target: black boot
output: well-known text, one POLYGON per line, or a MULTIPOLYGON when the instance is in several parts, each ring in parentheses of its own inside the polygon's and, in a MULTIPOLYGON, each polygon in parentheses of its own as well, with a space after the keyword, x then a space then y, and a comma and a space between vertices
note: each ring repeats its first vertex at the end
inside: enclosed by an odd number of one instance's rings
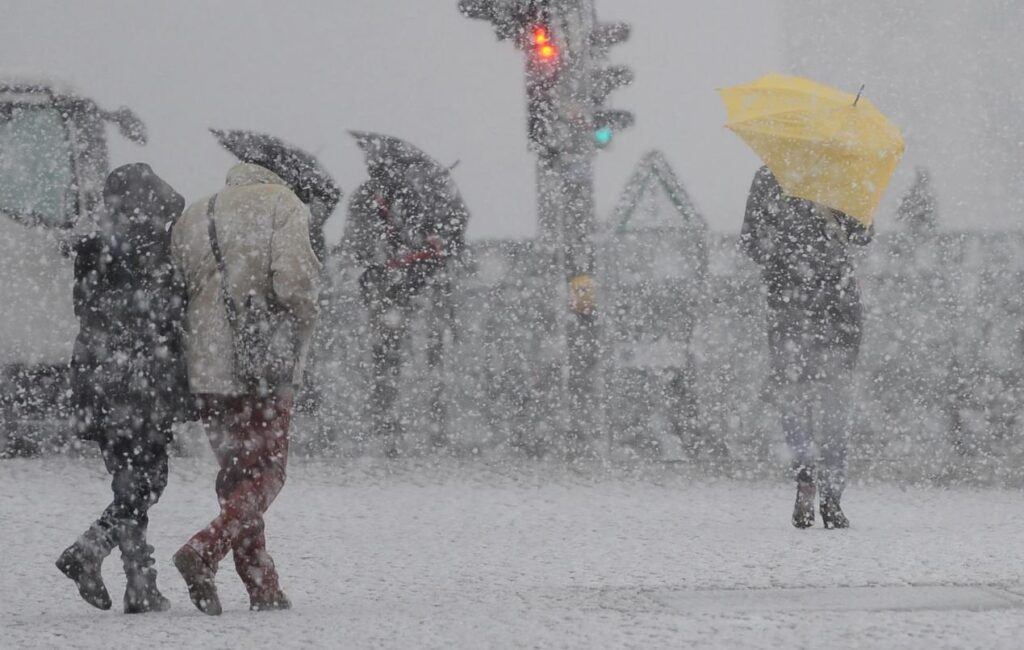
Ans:
POLYGON ((822 499, 820 509, 823 522, 826 529, 845 529, 850 527, 850 522, 841 509, 838 497, 827 497, 822 499))
POLYGON ((173 557, 173 561, 186 583, 191 601, 203 613, 209 615, 221 615, 222 609, 215 583, 215 571, 202 558, 196 551, 185 545, 173 557))
POLYGON ((250 598, 250 609, 253 611, 262 611, 285 610, 290 609, 292 605, 290 601, 283 591, 278 589, 273 593, 267 596, 253 597, 250 598))
POLYGON ((102 610, 111 609, 112 602, 104 583, 101 572, 102 562, 113 547, 113 541, 109 531, 95 523, 73 544, 64 551, 56 562, 56 566, 62 573, 75 582, 81 597, 89 604, 102 610))
POLYGON ((792 518, 792 522, 795 527, 803 529, 813 526, 815 521, 814 504, 816 489, 813 472, 810 468, 802 467, 797 474, 797 493, 792 518))
POLYGON ((139 525, 125 525, 119 544, 127 580, 124 598, 124 613, 131 614, 170 610, 170 602, 159 591, 156 584, 157 573, 154 567, 153 548, 145 542, 145 529, 139 525))
POLYGON ((166 611, 171 607, 170 601, 158 590, 156 583, 157 571, 151 567, 145 567, 134 573, 125 572, 128 580, 124 597, 124 613, 131 614, 166 611))

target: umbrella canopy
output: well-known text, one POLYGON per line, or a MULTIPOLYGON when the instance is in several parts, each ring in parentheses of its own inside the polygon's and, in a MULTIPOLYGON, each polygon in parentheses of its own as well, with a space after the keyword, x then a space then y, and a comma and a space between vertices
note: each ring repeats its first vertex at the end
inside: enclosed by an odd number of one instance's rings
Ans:
POLYGON ((242 161, 259 165, 270 170, 282 178, 303 202, 310 206, 316 199, 325 204, 325 214, 329 215, 341 200, 342 190, 314 156, 271 135, 243 130, 229 130, 209 129, 221 145, 242 161))
POLYGON ((771 74, 748 84, 720 90, 728 115, 726 126, 737 134, 762 158, 787 194, 819 203, 843 212, 867 225, 871 223, 882 196, 904 151, 904 142, 898 129, 868 100, 802 78, 771 74))
POLYGON ((367 165, 370 169, 377 166, 392 167, 405 167, 413 165, 426 164, 447 175, 449 168, 442 165, 420 149, 404 140, 396 137, 378 133, 359 131, 349 131, 364 153, 367 165))

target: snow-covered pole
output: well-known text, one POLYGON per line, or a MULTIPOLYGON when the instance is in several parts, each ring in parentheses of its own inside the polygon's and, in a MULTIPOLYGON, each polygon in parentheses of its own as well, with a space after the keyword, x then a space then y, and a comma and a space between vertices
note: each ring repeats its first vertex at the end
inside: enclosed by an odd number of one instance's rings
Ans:
POLYGON ((606 111, 602 103, 612 89, 630 82, 633 74, 625 67, 597 68, 611 46, 628 38, 629 28, 624 24, 597 24, 593 0, 460 0, 459 8, 466 17, 489 20, 500 39, 510 39, 526 53, 527 129, 530 149, 536 153, 537 204, 541 247, 564 282, 566 355, 563 387, 567 400, 567 452, 579 453, 599 426, 595 401, 599 354, 598 314, 594 278, 595 266, 593 237, 596 223, 592 167, 598 148, 607 145, 613 131, 630 125, 633 116, 625 111, 606 111))

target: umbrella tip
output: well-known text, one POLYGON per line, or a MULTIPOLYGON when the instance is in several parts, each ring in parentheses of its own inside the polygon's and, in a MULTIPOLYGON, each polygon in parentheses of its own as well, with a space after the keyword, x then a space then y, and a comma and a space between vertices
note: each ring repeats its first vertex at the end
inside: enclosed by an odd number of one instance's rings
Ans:
POLYGON ((865 83, 861 83, 860 87, 853 103, 853 106, 856 106, 859 101, 860 98, 865 87, 865 83))

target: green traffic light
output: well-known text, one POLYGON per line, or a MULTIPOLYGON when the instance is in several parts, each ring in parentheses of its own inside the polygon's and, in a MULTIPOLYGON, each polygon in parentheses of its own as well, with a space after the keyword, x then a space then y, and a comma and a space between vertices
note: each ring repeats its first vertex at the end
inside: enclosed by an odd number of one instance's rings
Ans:
POLYGON ((604 126, 606 127, 601 127, 595 130, 594 137, 595 142, 598 147, 602 147, 606 146, 611 142, 613 135, 613 131, 610 127, 604 126))

